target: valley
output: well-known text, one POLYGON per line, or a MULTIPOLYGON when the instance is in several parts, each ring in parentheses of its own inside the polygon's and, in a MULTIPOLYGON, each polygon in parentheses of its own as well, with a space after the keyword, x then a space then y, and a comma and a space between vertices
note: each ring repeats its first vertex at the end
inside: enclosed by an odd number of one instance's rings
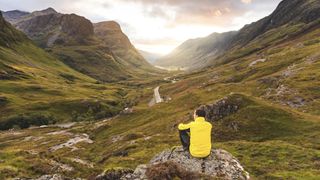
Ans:
POLYGON ((252 179, 320 179, 320 173, 320 24, 320 2, 312 0, 284 0, 270 16, 246 26, 236 32, 214 33, 205 38, 190 40, 184 43, 170 54, 152 62, 156 65, 165 66, 179 66, 180 71, 170 71, 161 70, 149 64, 121 30, 120 25, 114 21, 108 21, 93 23, 81 16, 58 13, 52 8, 31 13, 18 11, 3 13, 5 18, 13 24, 6 22, 0 15, 0 131, 0 179, 31 178, 56 174, 71 178, 94 179, 104 171, 112 169, 135 169, 138 165, 148 163, 155 155, 180 144, 179 134, 177 128, 179 123, 192 121, 194 110, 200 107, 207 112, 207 120, 213 124, 212 145, 214 149, 224 149, 236 157, 252 179), (80 22, 89 33, 84 35, 76 30, 68 31, 63 30, 63 26, 72 27, 75 21, 80 22), (44 21, 42 28, 31 27, 44 21), (55 20, 48 23, 47 18, 55 20), (39 33, 46 37, 38 37, 39 33), (187 72, 181 70, 188 67, 187 72), (72 38, 81 36, 78 40, 72 38))

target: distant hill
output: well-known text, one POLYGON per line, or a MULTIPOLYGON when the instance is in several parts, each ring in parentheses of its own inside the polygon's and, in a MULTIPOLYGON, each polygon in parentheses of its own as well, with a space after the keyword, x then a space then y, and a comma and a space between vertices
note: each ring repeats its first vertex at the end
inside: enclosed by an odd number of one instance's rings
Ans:
POLYGON ((161 56, 162 58, 162 55, 154 53, 148 52, 143 50, 139 50, 140 53, 149 63, 154 64, 154 61, 155 63, 157 59, 158 60, 161 56))
POLYGON ((114 26, 98 26, 106 23, 101 23, 94 25, 87 19, 81 16, 74 14, 63 14, 56 12, 52 7, 41 11, 37 11, 23 15, 17 11, 12 11, 6 12, 9 21, 18 29, 25 33, 41 47, 46 48, 48 52, 54 55, 59 59, 72 68, 91 77, 101 81, 108 82, 137 78, 143 75, 152 76, 159 71, 148 63, 136 50, 127 37, 121 30, 119 24, 115 32, 114 26), (102 31, 113 33, 102 37, 102 31))
POLYGON ((199 68, 207 65, 208 58, 215 57, 224 53, 229 44, 228 43, 231 39, 237 32, 229 32, 225 33, 214 33, 206 37, 202 38, 192 39, 188 40, 175 49, 169 54, 157 60, 154 64, 159 66, 168 67, 193 68, 199 68))
POLYGON ((291 38, 309 30, 319 27, 320 9, 320 1, 308 0, 283 0, 272 14, 258 21, 245 26, 237 32, 232 32, 219 34, 215 33, 207 37, 187 41, 178 47, 171 53, 159 60, 154 64, 162 66, 173 66, 171 65, 192 69, 199 69, 208 66, 223 63, 238 57, 237 55, 230 55, 235 51, 240 52, 242 48, 251 46, 251 50, 247 52, 241 52, 240 55, 243 53, 248 54, 274 44, 288 40, 291 38), (254 43, 259 43, 259 46, 254 45, 254 43), (228 58, 224 58, 227 56, 231 56, 228 58))
POLYGON ((13 22, 17 22, 22 17, 30 14, 31 13, 27 12, 16 10, 11 11, 3 12, 3 17, 8 21, 13 22))

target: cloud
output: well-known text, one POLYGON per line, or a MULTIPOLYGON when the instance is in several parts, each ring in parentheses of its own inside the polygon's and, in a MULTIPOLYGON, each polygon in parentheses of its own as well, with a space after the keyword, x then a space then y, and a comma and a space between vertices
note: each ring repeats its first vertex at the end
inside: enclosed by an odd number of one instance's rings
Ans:
POLYGON ((241 0, 242 3, 249 4, 253 1, 251 0, 241 0))
POLYGON ((171 50, 187 39, 206 36, 214 32, 221 32, 239 29, 246 24, 257 20, 271 13, 281 0, 191 0, 99 0, 24 0, 24 4, 19 0, 0 0, 0 4, 1 10, 11 10, 16 9, 28 11, 40 10, 49 7, 55 8, 58 12, 65 13, 75 13, 85 17, 94 22, 109 20, 114 20, 120 23, 123 30, 138 48, 160 53, 165 53, 171 50))

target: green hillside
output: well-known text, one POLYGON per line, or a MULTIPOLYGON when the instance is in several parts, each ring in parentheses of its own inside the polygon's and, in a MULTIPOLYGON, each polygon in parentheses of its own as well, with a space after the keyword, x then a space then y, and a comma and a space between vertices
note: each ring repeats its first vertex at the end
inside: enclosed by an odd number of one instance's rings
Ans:
MULTIPOLYGON (((38 122, 57 121, 58 125, 0 132, 0 179, 8 179, 18 177, 36 178, 41 175, 59 173, 71 178, 81 178, 90 179, 107 169, 116 168, 134 168, 138 165, 147 163, 156 154, 166 149, 180 144, 177 128, 178 123, 191 121, 193 111, 203 105, 211 105, 223 101, 228 109, 228 114, 221 107, 217 117, 213 122, 212 142, 214 148, 222 148, 233 154, 250 174, 252 179, 306 179, 315 180, 320 178, 320 52, 320 36, 319 19, 313 19, 318 6, 297 7, 296 11, 306 12, 305 18, 289 18, 293 23, 289 23, 287 17, 277 19, 277 26, 268 26, 255 38, 242 38, 228 51, 222 56, 210 60, 212 65, 198 71, 185 73, 174 73, 152 78, 136 79, 104 84, 70 68, 41 49, 36 47, 22 35, 8 26, 9 32, 18 33, 15 37, 21 37, 18 42, 0 47, 0 91, 1 119, 0 123, 7 122, 22 122, 35 118, 38 122), (160 93, 166 102, 148 106, 154 94, 153 89, 160 85, 160 93), (59 123, 71 121, 78 122, 69 127, 62 127, 59 123), (237 106, 236 111, 229 111, 233 106, 237 106), (125 107, 131 107, 119 114, 125 107)), ((74 53, 73 57, 85 61, 84 54, 92 52, 85 47, 77 46, 77 51, 67 51, 63 54, 74 53)), ((285 0, 289 5, 303 3, 315 4, 319 1, 305 0, 285 0)), ((51 50, 54 54, 64 51, 62 47, 57 46, 51 50)), ((278 8, 284 10, 283 2, 278 8)), ((105 54, 94 54, 97 58, 105 54)))
POLYGON ((131 43, 127 36, 121 30, 120 25, 115 22, 103 22, 94 24, 84 17, 74 14, 64 14, 56 12, 53 8, 49 8, 44 10, 32 12, 21 16, 19 11, 13 11, 5 12, 7 18, 15 27, 23 32, 39 46, 46 49, 48 53, 54 56, 70 67, 90 77, 103 82, 115 82, 123 80, 130 80, 145 77, 153 78, 164 72, 150 65, 139 53, 131 43))
POLYGON ((130 90, 119 84, 102 84, 95 80, 70 68, 60 61, 34 45, 27 37, 7 23, 2 21, 0 54, 0 100, 1 106, 0 129, 9 129, 17 126, 23 128, 33 124, 39 125, 64 121, 81 121, 91 119, 100 119, 112 116, 121 111, 126 105, 126 96, 130 90))
POLYGON ((320 60, 318 51, 320 30, 316 29, 296 38, 242 57, 220 66, 206 69, 195 73, 177 75, 171 78, 179 81, 175 83, 161 81, 140 85, 137 105, 133 107, 133 113, 123 114, 108 121, 97 123, 81 123, 66 130, 74 135, 63 134, 56 134, 54 141, 49 132, 60 132, 61 128, 53 127, 31 130, 16 131, 16 136, 5 132, 0 135, 2 149, 0 154, 5 160, 0 166, 0 172, 4 178, 19 176, 36 177, 42 174, 52 174, 52 160, 73 167, 71 171, 66 170, 60 172, 70 177, 80 177, 85 178, 92 177, 100 173, 105 169, 117 167, 125 167, 134 168, 139 164, 148 162, 152 156, 165 149, 179 144, 177 129, 177 124, 190 120, 193 110, 203 104, 209 104, 227 96, 229 103, 237 102, 240 110, 213 123, 213 147, 218 148, 223 148, 235 155, 254 179, 319 179, 319 172, 320 144, 319 106, 318 85, 320 76, 319 72, 320 60), (68 148, 63 148, 53 152, 47 151, 50 147, 66 141, 76 135, 87 133, 94 143, 80 143, 76 145, 78 151, 72 151, 68 148), (160 91, 161 95, 171 97, 171 101, 151 107, 147 106, 153 94, 152 88, 161 85, 160 91), (95 165, 93 167, 75 162, 72 158, 78 158, 95 165), (22 140, 29 137, 42 137, 28 145, 22 140), (267 61, 252 63, 261 57, 263 53, 267 61), (30 165, 30 161, 38 163, 30 165))

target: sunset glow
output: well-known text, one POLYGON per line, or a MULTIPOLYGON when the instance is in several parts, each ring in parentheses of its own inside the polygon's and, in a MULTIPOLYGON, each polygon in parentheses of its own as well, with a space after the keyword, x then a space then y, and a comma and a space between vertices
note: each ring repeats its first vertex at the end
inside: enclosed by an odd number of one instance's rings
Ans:
POLYGON ((163 54, 169 53, 173 49, 187 39, 201 37, 208 35, 214 32, 222 32, 239 29, 246 24, 253 22, 271 13, 276 7, 280 0, 271 0, 267 1, 261 0, 227 0, 223 1, 213 0, 202 0, 201 2, 192 0, 165 0, 161 1, 151 0, 79 0, 75 1, 57 0, 53 1, 47 0, 27 0, 29 3, 23 3, 19 0, 12 0, 9 2, 6 0, 0 0, 0 4, 1 10, 5 11, 19 9, 17 10, 31 11, 40 10, 52 7, 59 12, 68 13, 75 13, 85 17, 94 22, 113 20, 117 21, 134 45, 139 49, 156 53, 163 54))

